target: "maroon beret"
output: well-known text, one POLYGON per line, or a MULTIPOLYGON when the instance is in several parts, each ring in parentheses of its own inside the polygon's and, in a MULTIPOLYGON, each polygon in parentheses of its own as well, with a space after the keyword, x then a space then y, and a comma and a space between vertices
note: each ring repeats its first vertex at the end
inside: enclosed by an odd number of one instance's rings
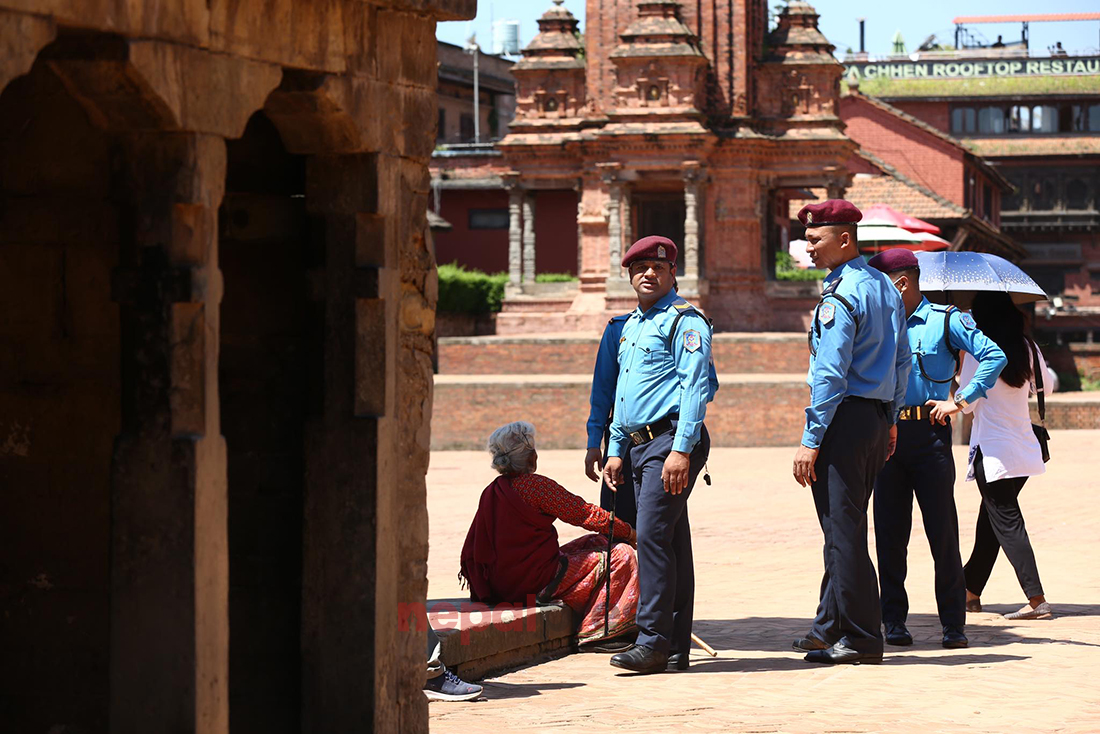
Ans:
POLYGON ((898 271, 919 268, 919 263, 914 253, 902 247, 887 249, 874 256, 868 261, 869 265, 887 274, 898 271))
POLYGON ((820 203, 808 204, 801 209, 798 215, 799 220, 806 228, 821 226, 852 224, 859 222, 862 218, 860 210, 848 201, 837 199, 831 199, 820 203))
POLYGON ((631 262, 638 260, 661 260, 666 261, 674 265, 677 259, 678 248, 671 240, 663 236, 651 235, 639 239, 627 250, 622 259, 621 264, 624 268, 629 266, 631 262))

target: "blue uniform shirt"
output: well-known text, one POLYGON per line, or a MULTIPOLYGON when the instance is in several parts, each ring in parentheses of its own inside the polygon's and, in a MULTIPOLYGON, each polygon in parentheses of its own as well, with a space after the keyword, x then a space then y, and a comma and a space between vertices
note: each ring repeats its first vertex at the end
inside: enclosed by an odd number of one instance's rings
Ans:
POLYGON ((867 265, 860 256, 833 270, 826 278, 822 299, 815 310, 810 333, 811 356, 807 382, 812 392, 801 444, 809 448, 818 448, 837 408, 845 397, 855 396, 895 403, 895 411, 901 408, 910 371, 911 354, 907 337, 905 308, 899 293, 886 275, 867 265))
POLYGON ((1003 351, 977 328, 970 316, 948 306, 933 305, 925 297, 907 321, 909 346, 913 354, 905 398, 905 405, 916 406, 923 405, 929 400, 946 400, 949 396, 952 376, 956 368, 955 356, 946 344, 944 330, 946 323, 951 347, 971 354, 980 362, 973 378, 966 386, 960 387, 957 394, 968 402, 984 397, 996 382, 1007 361, 1003 351))
POLYGON ((669 339, 669 331, 679 312, 674 304, 681 300, 675 291, 671 291, 644 313, 638 308, 631 312, 623 325, 617 352, 618 376, 615 393, 609 457, 623 456, 631 442, 628 433, 676 412, 679 416, 672 451, 690 452, 699 439, 707 403, 711 396, 709 380, 711 348, 711 332, 708 322, 698 313, 686 313, 669 339))

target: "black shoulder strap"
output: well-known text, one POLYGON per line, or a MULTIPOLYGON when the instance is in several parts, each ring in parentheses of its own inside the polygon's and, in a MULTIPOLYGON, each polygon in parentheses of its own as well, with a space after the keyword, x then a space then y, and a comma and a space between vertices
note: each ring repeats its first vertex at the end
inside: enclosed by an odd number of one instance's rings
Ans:
POLYGON ((950 321, 951 315, 957 310, 952 306, 948 306, 944 312, 944 325, 943 323, 945 346, 954 357, 957 363, 960 358, 960 350, 953 347, 950 341, 950 321))
POLYGON ((677 314, 667 335, 667 348, 670 354, 673 350, 673 342, 676 331, 680 321, 684 315, 693 313, 698 315, 706 321, 709 327, 713 330, 713 321, 691 304, 685 300, 681 299, 673 303, 673 307, 677 310, 677 314))
POLYGON ((1025 337, 1030 347, 1033 359, 1032 367, 1033 375, 1035 382, 1040 421, 1045 425, 1045 400, 1043 374, 1045 370, 1045 366, 1041 361, 1034 341, 1025 337))

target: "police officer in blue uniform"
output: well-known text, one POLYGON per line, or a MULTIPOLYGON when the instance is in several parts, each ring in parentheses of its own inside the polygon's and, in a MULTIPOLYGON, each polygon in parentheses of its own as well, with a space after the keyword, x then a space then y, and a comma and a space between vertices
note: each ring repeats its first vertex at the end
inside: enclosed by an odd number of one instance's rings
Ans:
MULTIPOLYGON (((631 314, 624 314, 611 318, 604 330, 596 357, 590 399, 590 413, 587 423, 587 450, 585 458, 585 473, 592 481, 600 481, 605 455, 600 446, 607 448, 610 444, 610 429, 616 385, 619 371, 618 354, 623 327, 631 314)), ((636 528, 636 504, 629 461, 629 451, 622 456, 623 462, 622 475, 624 483, 613 492, 606 482, 601 482, 600 507, 606 510, 615 510, 616 517, 636 528)))
POLYGON ((623 455, 630 452, 637 506, 639 602, 636 620, 639 632, 635 646, 610 658, 613 666, 640 673, 687 669, 693 613, 694 575, 687 500, 709 454, 710 440, 703 422, 710 393, 709 377, 711 330, 705 317, 676 294, 674 286, 677 246, 665 237, 650 236, 633 243, 621 261, 628 270, 640 304, 624 322, 616 355, 619 371, 615 392, 609 456, 603 469, 606 480, 617 486, 622 484, 623 455))
POLYGON ((824 571, 818 611, 808 635, 793 642, 795 651, 807 651, 806 661, 830 664, 882 662, 883 644, 877 581, 867 544, 867 510, 875 478, 892 451, 896 435, 896 409, 904 395, 911 361, 902 299, 885 274, 867 266, 858 252, 856 224, 863 216, 856 207, 842 199, 804 206, 798 217, 806 227, 807 250, 816 267, 829 269, 820 301, 814 311, 809 336, 811 356, 807 381, 811 390, 805 430, 793 464, 794 479, 804 486, 810 484, 824 540, 824 571))
POLYGON ((951 451, 951 427, 949 417, 991 390, 1007 361, 1002 349, 978 330, 971 316, 950 306, 932 305, 919 289, 919 263, 914 253, 898 248, 874 256, 868 263, 889 276, 899 291, 906 308, 909 344, 914 357, 906 389, 904 405, 899 413, 897 450, 879 474, 874 489, 874 517, 885 641, 891 645, 908 646, 914 641, 905 624, 909 604, 904 585, 907 569, 907 547, 911 532, 913 496, 919 503, 935 569, 935 590, 944 648, 963 648, 969 644, 965 632, 965 582, 959 547, 958 519, 953 495, 955 466, 951 451), (972 354, 980 363, 972 380, 958 390, 953 401, 949 400, 950 387, 958 371, 960 350, 972 354))
MULTIPOLYGON (((618 351, 623 327, 631 314, 623 314, 610 319, 602 336, 595 363, 590 399, 590 413, 587 423, 587 449, 585 459, 585 473, 592 481, 599 481, 606 453, 601 450, 601 442, 605 449, 609 446, 613 404, 619 372, 618 351)), ((621 456, 623 463, 622 474, 624 483, 613 492, 606 482, 601 482, 600 507, 609 511, 614 508, 616 516, 636 528, 636 503, 632 481, 632 474, 628 450, 621 456)), ((708 367, 709 382, 708 403, 713 399, 719 385, 712 359, 708 367)), ((688 308, 696 310, 681 298, 675 304, 680 314, 685 313, 688 308)))

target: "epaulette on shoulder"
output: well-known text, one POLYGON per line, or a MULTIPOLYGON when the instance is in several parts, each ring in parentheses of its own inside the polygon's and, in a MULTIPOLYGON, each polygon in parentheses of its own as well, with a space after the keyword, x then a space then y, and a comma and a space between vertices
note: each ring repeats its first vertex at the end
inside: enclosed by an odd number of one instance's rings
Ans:
POLYGON ((946 313, 950 313, 958 309, 956 306, 949 304, 941 304, 931 303, 931 309, 946 313))
POLYGON ((623 314, 615 316, 609 319, 608 325, 616 322, 621 322, 625 321, 629 318, 630 314, 629 313, 623 314))

